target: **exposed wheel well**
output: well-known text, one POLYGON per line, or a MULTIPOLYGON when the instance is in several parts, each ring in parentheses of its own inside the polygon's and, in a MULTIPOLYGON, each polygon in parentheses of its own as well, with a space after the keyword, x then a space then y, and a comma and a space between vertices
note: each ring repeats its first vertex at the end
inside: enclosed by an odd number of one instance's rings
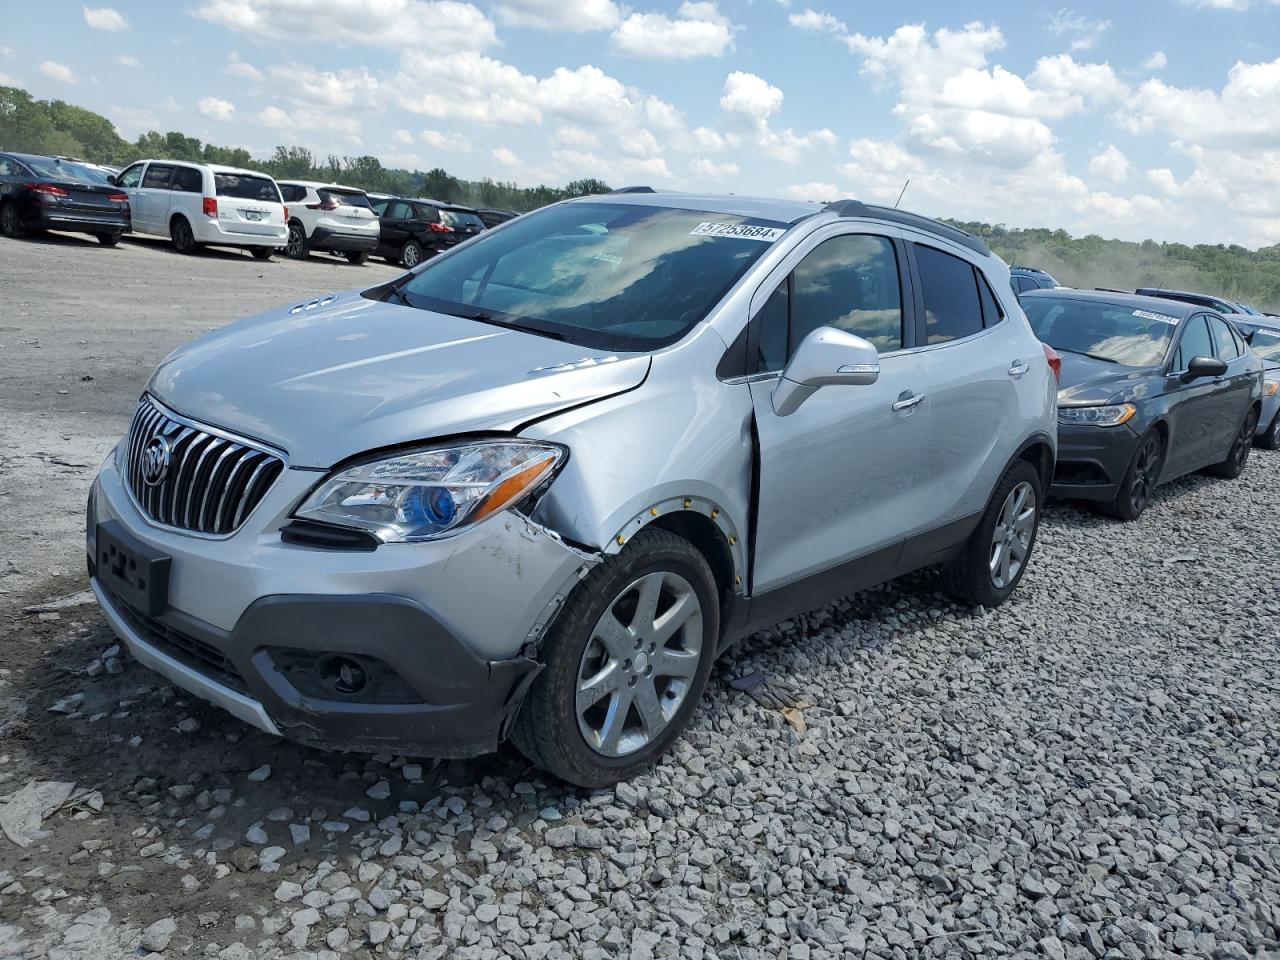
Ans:
POLYGON ((190 228, 190 223, 187 217, 183 214, 179 212, 172 215, 169 222, 170 228, 172 230, 174 223, 179 220, 187 223, 190 228))
POLYGON ((716 524, 705 515, 690 511, 675 511, 653 520, 650 526, 667 530, 690 542, 706 559, 714 575, 723 606, 726 595, 732 592, 735 578, 732 556, 729 545, 716 524))
POLYGON ((1054 467, 1054 457, 1052 448, 1046 441, 1035 441, 1023 449, 1016 459, 1028 461, 1037 471, 1041 479, 1042 491, 1046 491, 1052 486, 1054 467))

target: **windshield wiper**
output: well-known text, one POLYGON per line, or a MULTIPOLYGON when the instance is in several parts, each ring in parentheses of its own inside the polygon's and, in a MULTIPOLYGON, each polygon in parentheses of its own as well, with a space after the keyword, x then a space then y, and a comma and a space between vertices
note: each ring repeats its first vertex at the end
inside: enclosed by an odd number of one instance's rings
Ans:
POLYGON ((386 299, 393 298, 402 305, 409 307, 413 307, 405 294, 399 287, 393 283, 386 286, 386 299))
POLYGON ((471 312, 460 311, 456 312, 449 311, 455 316, 508 329, 529 333, 561 341, 566 339, 565 335, 560 333, 498 319, 486 311, 480 310, 471 312))
POLYGON ((1061 347, 1056 347, 1055 349, 1071 353, 1088 357, 1092 359, 1114 364, 1119 364, 1119 361, 1109 357, 1084 351, 1061 347))

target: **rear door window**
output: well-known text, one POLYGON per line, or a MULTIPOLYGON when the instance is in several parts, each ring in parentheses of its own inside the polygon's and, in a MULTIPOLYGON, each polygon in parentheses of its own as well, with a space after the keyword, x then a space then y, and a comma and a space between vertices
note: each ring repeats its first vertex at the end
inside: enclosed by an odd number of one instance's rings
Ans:
POLYGON ((915 244, 916 260, 921 279, 926 319, 926 343, 931 344, 945 343, 973 335, 983 330, 983 313, 978 290, 976 271, 969 262, 931 247, 915 244))
POLYGON ((174 168, 168 165, 153 164, 148 167, 142 183, 142 188, 163 189, 168 189, 171 176, 174 168))
POLYGON ((282 198, 285 202, 291 203, 301 201, 305 199, 307 192, 307 188, 299 185, 279 185, 282 198))
POLYGON ((195 193, 203 193, 203 175, 201 170, 187 167, 177 167, 174 172, 172 183, 172 189, 176 191, 195 193))
POLYGON ((386 216, 392 220, 409 220, 413 219, 413 210, 410 204, 402 201, 398 201, 390 204, 386 216))
POLYGON ((218 196, 236 199, 278 203, 282 202, 275 182, 268 177, 241 174, 215 173, 215 191, 218 196))

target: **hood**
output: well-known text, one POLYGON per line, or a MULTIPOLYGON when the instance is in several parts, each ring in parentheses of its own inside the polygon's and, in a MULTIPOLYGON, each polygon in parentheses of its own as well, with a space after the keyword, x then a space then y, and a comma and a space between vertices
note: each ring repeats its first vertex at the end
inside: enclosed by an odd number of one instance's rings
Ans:
POLYGON ((1118 402, 1139 399, 1148 395, 1154 382, 1159 382, 1159 369, 1152 367, 1131 367, 1099 360, 1065 351, 1060 351, 1061 365, 1058 400, 1060 405, 1118 402))
POLYGON ((540 336, 437 313, 366 299, 356 292, 326 297, 243 320, 193 341, 164 359, 147 388, 171 409, 197 420, 286 450, 291 466, 327 468, 351 456, 382 447, 469 432, 511 430, 530 419, 628 390, 643 382, 650 366, 649 355, 615 355, 540 336))

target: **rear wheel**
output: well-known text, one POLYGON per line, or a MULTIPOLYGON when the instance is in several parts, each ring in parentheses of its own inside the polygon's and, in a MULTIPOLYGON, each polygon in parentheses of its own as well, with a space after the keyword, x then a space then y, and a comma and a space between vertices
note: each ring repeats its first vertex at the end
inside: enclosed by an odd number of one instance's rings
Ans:
POLYGON ((176 251, 183 254, 194 254, 198 248, 190 225, 184 217, 174 217, 171 223, 171 238, 176 251))
POLYGON ((1280 448, 1280 410, 1273 418, 1269 428, 1262 434, 1256 438, 1257 445, 1265 449, 1274 450, 1280 448))
POLYGON ((252 256, 256 259, 262 261, 270 261, 276 250, 271 247, 255 247, 250 249, 252 256))
POLYGON ((27 231, 20 221, 16 204, 11 200, 5 200, 0 206, 0 234, 9 238, 16 239, 24 237, 27 231))
POLYGON ((543 643, 544 671, 535 679, 512 732, 513 743, 529 760, 568 782, 585 787, 603 786, 631 777, 653 763, 679 735, 697 707, 713 663, 719 630, 719 610, 715 580, 705 559, 689 542, 667 531, 651 529, 639 532, 623 552, 599 565, 574 591, 543 643))
POLYGON ((287 243, 285 250, 286 256, 292 259, 298 260, 307 258, 310 253, 309 245, 304 231, 301 225, 295 222, 290 224, 287 243))
POLYGON ((1153 428, 1141 440, 1115 498, 1111 501, 1099 505, 1100 511, 1117 519, 1128 521, 1136 520, 1150 503, 1154 496, 1164 458, 1164 441, 1159 431, 1153 428))
POLYGON ((405 267, 411 269, 417 266, 423 260, 423 249, 418 241, 410 239, 403 245, 400 255, 400 262, 405 267))
POLYGON ((1209 467, 1206 472, 1212 475, 1228 479, 1235 479, 1243 473, 1252 447, 1258 416, 1257 407, 1251 407, 1237 433, 1226 458, 1222 461, 1209 467))
POLYGON ((110 247, 115 246, 119 243, 121 233, 98 233, 95 235, 100 244, 110 247))
POLYGON ((353 265, 363 265, 369 258, 370 254, 366 251, 353 251, 345 253, 345 256, 348 262, 353 265))
POLYGON ((960 599, 992 609, 1004 602, 1017 586, 1031 558, 1038 529, 1041 499, 1041 477, 1035 466, 1024 460, 1018 460, 1008 468, 998 484, 981 519, 960 553, 943 571, 943 588, 960 599))

